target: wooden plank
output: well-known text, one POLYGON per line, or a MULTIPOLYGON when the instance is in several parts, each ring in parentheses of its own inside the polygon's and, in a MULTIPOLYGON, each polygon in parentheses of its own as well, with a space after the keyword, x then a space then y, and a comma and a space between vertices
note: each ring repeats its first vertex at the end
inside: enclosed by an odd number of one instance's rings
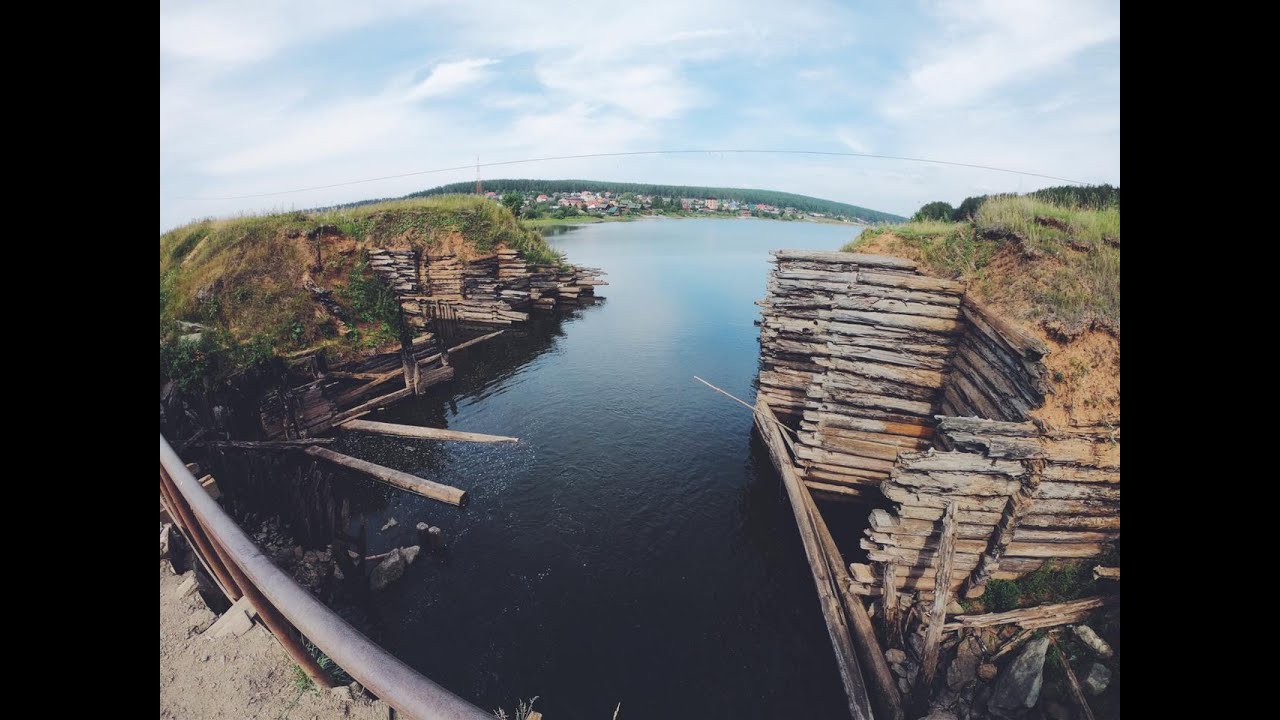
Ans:
MULTIPOLYGON (((913 694, 914 706, 920 710, 927 708, 931 690, 936 673, 946 613, 946 607, 950 599, 950 582, 935 583, 933 602, 925 637, 921 664, 913 694)), ((945 579, 951 577, 954 563, 957 524, 955 519, 956 507, 954 503, 948 503, 945 507, 940 536, 936 577, 945 579)))
MULTIPOLYGON (((1039 627, 1047 627, 1041 621, 1078 617, 1082 613, 1088 613, 1096 609, 1118 603, 1119 595, 1111 596, 1098 596, 1060 603, 1049 604, 1003 612, 953 616, 951 622, 946 623, 944 630, 953 630, 962 628, 985 627, 1006 624, 1017 624, 1025 627, 1027 623, 1034 623, 1039 627)), ((1070 620, 1058 624, 1067 624, 1070 620)))
POLYGON ((340 427, 345 430, 352 430, 401 437, 441 440, 450 440, 485 443, 511 443, 518 442, 518 438, 416 426, 353 419, 345 422, 340 427))
POLYGON ((467 341, 448 349, 448 352, 456 352, 496 337, 504 333, 506 330, 500 330, 467 341))
POLYGON ((838 670, 848 698, 850 716, 856 720, 870 720, 873 716, 866 687, 841 604, 841 599, 805 504, 807 494, 792 465, 778 421, 768 404, 761 397, 756 404, 755 423, 769 450, 772 461, 781 478, 789 499, 818 593, 820 604, 836 656, 838 670))
POLYGON ((393 486, 430 498, 458 506, 464 505, 468 496, 464 490, 438 483, 407 473, 332 451, 326 448, 313 446, 304 451, 309 455, 368 475, 393 486))
MULTIPOLYGON (((330 427, 338 425, 348 420, 369 412, 380 407, 388 405, 412 394, 412 390, 408 388, 402 388, 391 393, 381 396, 343 412, 333 417, 329 424, 330 427)), ((401 372, 397 370, 393 377, 401 372)))

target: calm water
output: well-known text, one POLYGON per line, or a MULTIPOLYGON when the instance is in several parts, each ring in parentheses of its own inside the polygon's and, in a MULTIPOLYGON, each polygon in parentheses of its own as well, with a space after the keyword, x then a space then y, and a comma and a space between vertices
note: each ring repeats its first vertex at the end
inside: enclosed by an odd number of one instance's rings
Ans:
POLYGON ((442 527, 450 548, 444 556, 419 560, 399 583, 378 596, 374 633, 388 648, 435 680, 485 708, 513 708, 517 698, 541 697, 535 705, 553 720, 607 720, 621 702, 620 718, 841 718, 847 711, 814 587, 786 498, 762 445, 751 433, 751 412, 693 380, 696 374, 751 402, 758 355, 755 300, 763 297, 770 248, 835 249, 858 233, 855 227, 737 219, 731 220, 661 220, 588 226, 551 238, 572 262, 605 268, 610 285, 598 290, 607 300, 561 318, 544 318, 455 358, 458 380, 437 393, 396 407, 376 418, 520 437, 520 445, 483 446, 346 435, 339 443, 350 453, 470 490, 471 502, 463 511, 379 487, 386 506, 367 518, 371 552, 414 542, 413 525, 422 520, 442 527), (391 516, 400 526, 381 534, 377 529, 391 516))

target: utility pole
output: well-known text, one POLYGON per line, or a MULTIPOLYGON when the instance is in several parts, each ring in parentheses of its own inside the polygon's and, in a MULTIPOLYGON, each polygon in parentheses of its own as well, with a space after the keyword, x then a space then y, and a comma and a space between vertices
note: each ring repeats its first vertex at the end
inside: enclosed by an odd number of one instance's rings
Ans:
POLYGON ((477 155, 476 160, 476 177, 475 194, 479 195, 483 195, 483 188, 480 171, 479 159, 477 155))

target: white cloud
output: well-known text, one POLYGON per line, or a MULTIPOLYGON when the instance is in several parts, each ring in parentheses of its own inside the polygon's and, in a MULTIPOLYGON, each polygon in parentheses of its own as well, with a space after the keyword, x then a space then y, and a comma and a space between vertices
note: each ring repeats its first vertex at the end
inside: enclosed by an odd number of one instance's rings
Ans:
POLYGON ((487 68, 497 64, 498 60, 487 58, 479 58, 440 63, 433 68, 429 75, 409 91, 408 97, 415 100, 452 93, 465 88, 474 87, 484 81, 489 74, 487 68))

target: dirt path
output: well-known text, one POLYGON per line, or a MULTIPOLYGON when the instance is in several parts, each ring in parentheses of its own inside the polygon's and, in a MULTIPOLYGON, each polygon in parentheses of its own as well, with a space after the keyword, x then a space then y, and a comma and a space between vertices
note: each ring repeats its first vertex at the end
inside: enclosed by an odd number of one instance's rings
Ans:
POLYGON ((160 717, 187 720, 263 718, 297 720, 352 718, 359 720, 387 720, 394 716, 387 705, 367 699, 346 700, 329 690, 304 692, 296 685, 294 665, 264 627, 257 623, 244 635, 215 638, 206 632, 216 619, 193 589, 179 597, 179 588, 190 575, 174 576, 167 561, 160 562, 160 717))

